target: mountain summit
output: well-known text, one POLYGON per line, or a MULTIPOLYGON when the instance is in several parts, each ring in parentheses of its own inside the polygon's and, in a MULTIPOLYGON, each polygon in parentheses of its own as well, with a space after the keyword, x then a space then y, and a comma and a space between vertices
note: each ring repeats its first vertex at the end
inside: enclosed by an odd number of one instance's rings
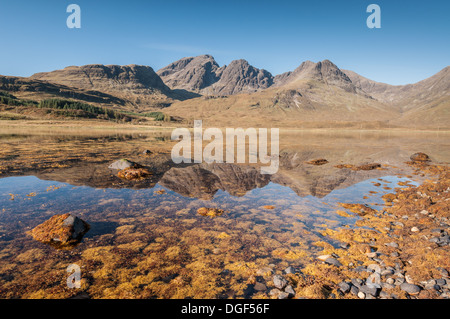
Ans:
POLYGON ((166 84, 172 89, 182 89, 208 95, 230 95, 240 93, 249 93, 270 87, 273 83, 273 77, 268 71, 251 66, 247 61, 242 59, 233 61, 227 66, 220 67, 211 55, 200 55, 202 56, 184 58, 172 63, 156 72, 166 84))

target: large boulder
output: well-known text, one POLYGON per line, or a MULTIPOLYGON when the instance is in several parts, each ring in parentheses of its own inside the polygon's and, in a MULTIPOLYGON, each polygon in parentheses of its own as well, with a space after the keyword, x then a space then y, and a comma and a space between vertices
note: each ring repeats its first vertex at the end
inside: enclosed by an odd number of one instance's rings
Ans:
POLYGON ((30 233, 34 239, 43 243, 51 245, 59 249, 70 249, 79 243, 84 235, 90 229, 90 225, 81 219, 68 213, 64 214, 58 214, 53 216, 48 220, 32 229, 30 233))

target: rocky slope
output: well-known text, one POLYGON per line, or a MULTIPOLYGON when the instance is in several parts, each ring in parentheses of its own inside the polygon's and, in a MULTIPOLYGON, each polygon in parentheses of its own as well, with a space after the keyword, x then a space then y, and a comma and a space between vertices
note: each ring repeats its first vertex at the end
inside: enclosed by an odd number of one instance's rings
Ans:
POLYGON ((76 66, 70 66, 63 69, 50 72, 37 73, 31 76, 30 79, 43 81, 89 90, 94 90, 108 93, 127 100, 136 105, 160 106, 169 105, 173 98, 178 98, 164 83, 151 67, 138 65, 128 65, 124 66, 93 64, 92 65, 76 66))
POLYGON ((166 85, 173 89, 183 89, 195 92, 199 92, 203 89, 212 85, 218 81, 219 79, 218 71, 220 67, 211 55, 203 55, 201 56, 184 58, 172 63, 156 72, 159 75, 166 85))
POLYGON ((207 95, 229 95, 241 93, 249 93, 268 88, 273 84, 273 77, 268 71, 251 66, 247 61, 242 59, 233 61, 228 65, 220 67, 211 55, 203 55, 202 56, 183 58, 157 71, 157 73, 167 85, 173 89, 183 89, 207 95))
POLYGON ((68 98, 96 104, 109 105, 125 105, 126 101, 110 94, 92 90, 77 88, 35 79, 7 76, 0 76, 0 90, 10 92, 19 98, 40 100, 46 98, 68 98))

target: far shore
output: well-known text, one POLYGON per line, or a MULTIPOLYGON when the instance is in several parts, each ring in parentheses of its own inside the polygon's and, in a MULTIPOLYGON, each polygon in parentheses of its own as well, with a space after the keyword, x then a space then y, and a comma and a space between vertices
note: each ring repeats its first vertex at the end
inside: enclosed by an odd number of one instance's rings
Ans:
MULTIPOLYGON (((162 131, 168 132, 178 127, 186 127, 193 130, 193 125, 185 123, 178 123, 160 122, 153 124, 117 123, 107 121, 91 120, 0 120, 0 133, 14 131, 29 131, 44 133, 56 132, 63 129, 65 132, 74 131, 73 133, 78 133, 82 134, 88 132, 102 131, 147 132, 155 132, 162 131)), ((391 133, 443 133, 445 134, 450 133, 450 128, 440 128, 436 129, 428 128, 414 128, 394 127, 388 128, 384 127, 378 128, 337 127, 336 127, 330 126, 329 127, 279 127, 281 133, 312 132, 368 132, 391 133)), ((213 124, 207 127, 212 127, 225 128, 225 126, 217 126, 213 124)), ((241 123, 237 123, 235 127, 242 127, 241 123)), ((322 126, 324 124, 318 123, 318 126, 322 126)))

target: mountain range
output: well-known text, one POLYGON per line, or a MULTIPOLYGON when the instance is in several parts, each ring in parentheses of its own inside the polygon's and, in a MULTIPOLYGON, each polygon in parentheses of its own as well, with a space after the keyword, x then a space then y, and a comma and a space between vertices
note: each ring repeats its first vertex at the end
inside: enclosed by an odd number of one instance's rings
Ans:
POLYGON ((317 127, 348 127, 371 128, 396 127, 417 128, 450 128, 450 70, 449 66, 429 78, 413 84, 403 85, 391 85, 370 80, 350 70, 342 70, 329 60, 316 62, 308 61, 302 62, 295 70, 274 76, 269 71, 251 66, 247 60, 235 60, 221 67, 210 54, 180 59, 155 72, 150 66, 134 65, 100 65, 70 66, 60 70, 37 73, 27 78, 6 76, 0 76, 0 90, 9 92, 21 98, 31 98, 38 100, 50 97, 64 97, 121 110, 140 113, 158 110, 175 117, 189 121, 200 118, 212 125, 280 126, 296 128, 317 127))

